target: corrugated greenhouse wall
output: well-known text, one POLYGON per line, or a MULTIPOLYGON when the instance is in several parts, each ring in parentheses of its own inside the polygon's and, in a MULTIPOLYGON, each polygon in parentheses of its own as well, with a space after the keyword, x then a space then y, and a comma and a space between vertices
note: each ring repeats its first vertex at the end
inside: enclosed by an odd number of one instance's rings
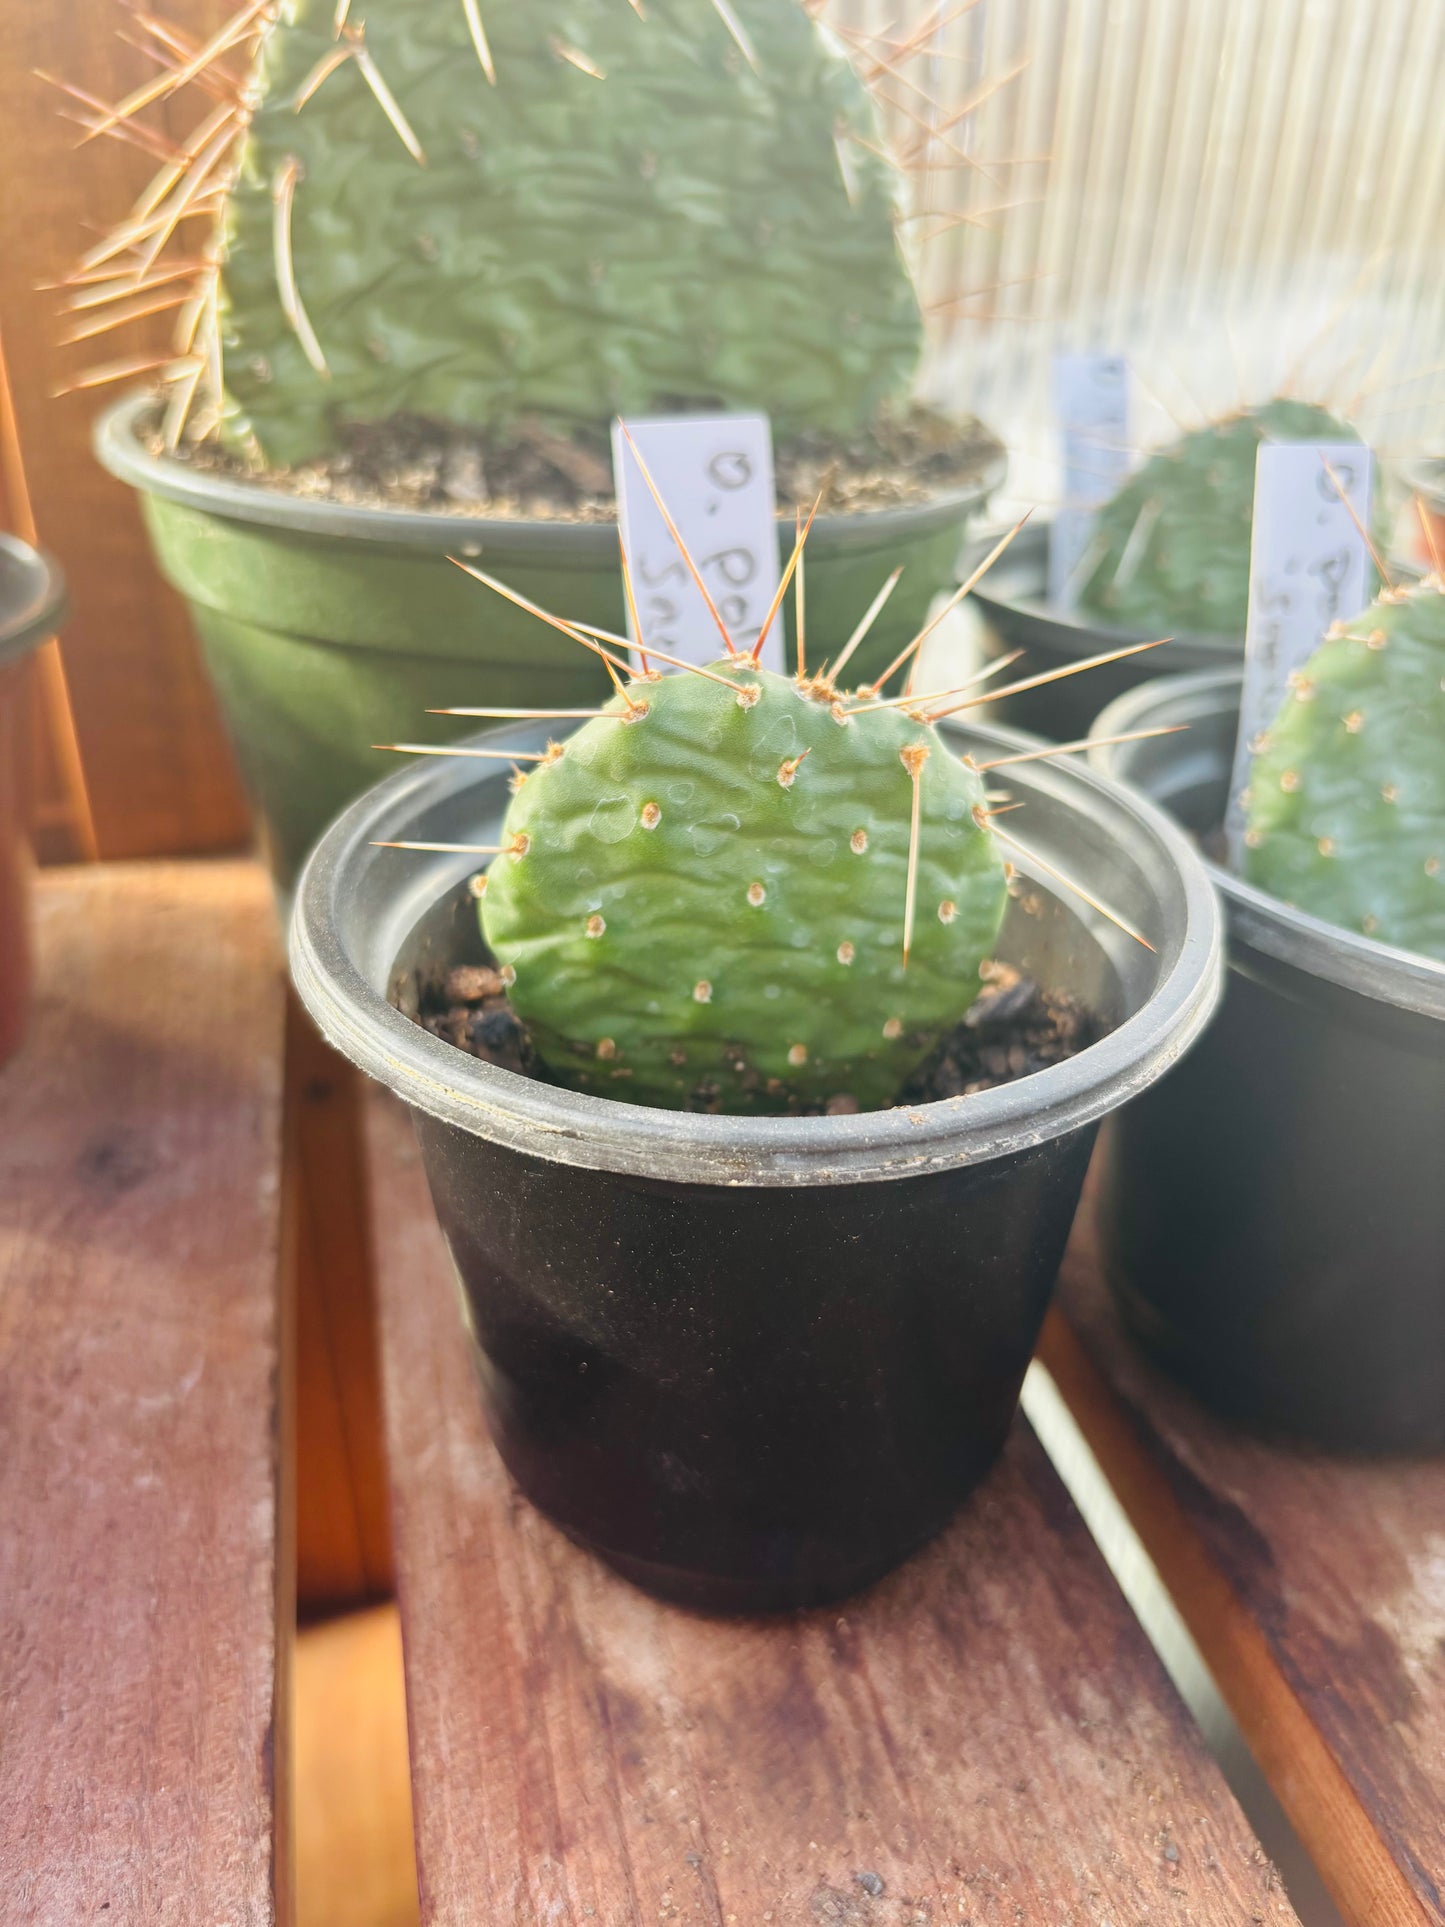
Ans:
POLYGON ((1015 444, 1015 486, 1047 482, 1047 360, 1055 346, 1127 351, 1137 374, 1137 437, 1146 442, 1209 411, 1282 388, 1348 408, 1387 457, 1445 448, 1445 8, 1436 0, 975 0, 972 6, 833 0, 823 15, 846 35, 886 106, 888 147, 907 164, 917 212, 911 223, 936 341, 924 382, 932 397, 980 412, 1015 444))

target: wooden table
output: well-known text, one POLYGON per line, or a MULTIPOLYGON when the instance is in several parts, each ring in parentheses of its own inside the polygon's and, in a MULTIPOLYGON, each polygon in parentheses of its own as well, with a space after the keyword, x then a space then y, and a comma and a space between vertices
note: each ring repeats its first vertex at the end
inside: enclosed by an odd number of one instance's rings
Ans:
MULTIPOLYGON (((231 864, 102 869, 48 878, 41 891, 41 1000, 33 1036, 0 1085, 0 1920, 251 1927, 290 1921, 287 1679, 293 1606, 290 1385, 297 1266, 323 1246, 332 1278, 374 1266, 395 1571, 403 1618, 419 1882, 425 1921, 449 1927, 958 1923, 958 1927, 1288 1926, 1290 1904, 1054 1471, 1022 1419, 1001 1464, 939 1543, 856 1602, 782 1622, 709 1620, 650 1602, 575 1548, 512 1493, 485 1432, 446 1258, 406 1117, 383 1092, 368 1094, 357 1152, 321 1158, 346 1237, 300 1210, 301 1118, 346 1096, 346 1076, 293 1031, 283 1105, 283 991, 266 889, 255 868, 231 864)), ((1445 1777, 1445 1470, 1348 1466, 1268 1450, 1217 1427, 1143 1368, 1118 1338, 1100 1294, 1084 1215, 1043 1355, 1351 1927, 1439 1924, 1445 1777)))
POLYGON ((266 882, 252 865, 230 864, 98 868, 48 877, 39 892, 39 996, 30 1038, 0 1078, 0 1916, 8 1923, 261 1927, 286 1907, 286 1673, 292 1590, 284 1455, 287 1353, 282 1300, 282 985, 266 882))

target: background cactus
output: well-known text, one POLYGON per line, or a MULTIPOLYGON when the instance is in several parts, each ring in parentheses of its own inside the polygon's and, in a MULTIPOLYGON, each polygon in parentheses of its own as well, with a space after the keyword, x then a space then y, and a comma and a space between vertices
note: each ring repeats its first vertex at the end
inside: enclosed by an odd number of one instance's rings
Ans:
POLYGON ((1362 614, 1335 628, 1291 681, 1291 693, 1255 754, 1246 796, 1245 873, 1249 881, 1304 911, 1395 946, 1445 961, 1445 596, 1437 575, 1419 586, 1386 592, 1362 614))
POLYGON ((1244 637, 1247 618, 1250 550, 1256 458, 1264 441, 1356 442, 1358 433, 1318 405, 1277 398, 1188 433, 1153 454, 1101 510, 1077 596, 1079 607, 1114 626, 1148 631, 1217 634, 1244 637))
MULTIPOLYGON (((174 441, 198 391, 222 405, 224 433, 275 467, 329 450, 343 425, 412 413, 488 429, 530 414, 558 426, 603 425, 615 413, 697 402, 764 409, 782 432, 812 427, 846 435, 867 424, 883 401, 905 396, 922 343, 919 307, 895 237, 894 171, 880 154, 870 100, 835 42, 794 0, 372 0, 364 12, 333 0, 252 0, 224 31, 178 67, 187 80, 212 80, 224 98, 125 225, 86 260, 153 302, 166 241, 200 215, 212 228, 189 281, 170 272, 160 301, 182 303, 169 430, 174 441)), ((173 72, 107 114, 115 126, 177 83, 173 72)))
POLYGON ((916 710, 877 704, 868 690, 843 701, 825 677, 786 679, 733 654, 698 673, 635 683, 523 778, 506 816, 503 851, 491 863, 482 902, 484 936, 513 981, 510 999, 554 1077, 615 1098, 677 1108, 689 1102, 731 1112, 787 1112, 846 1093, 865 1109, 884 1105, 973 1000, 1006 903, 1005 867, 987 821, 982 783, 916 710))

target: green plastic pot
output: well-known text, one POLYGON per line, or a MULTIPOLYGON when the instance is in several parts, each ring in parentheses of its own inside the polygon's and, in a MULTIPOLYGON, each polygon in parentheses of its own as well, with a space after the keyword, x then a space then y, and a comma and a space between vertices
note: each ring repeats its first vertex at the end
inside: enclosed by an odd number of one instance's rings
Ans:
MULTIPOLYGON (((622 631, 624 610, 614 525, 480 518, 313 501, 153 455, 136 434, 150 401, 132 396, 100 418, 94 443, 102 465, 138 490, 159 565, 188 602, 266 843, 278 891, 286 898, 311 844, 342 807, 396 763, 370 745, 397 739, 443 742, 463 734, 468 724, 427 714, 442 706, 584 707, 609 693, 602 666, 558 632, 488 592, 448 563, 449 554, 474 559, 521 594, 562 615, 622 631)), ((906 564, 898 589, 854 660, 861 680, 882 669, 923 622, 932 596, 949 583, 968 522, 1002 480, 1006 457, 997 444, 973 484, 920 506, 817 519, 809 539, 807 584, 810 657, 836 652, 892 568, 906 564)), ((793 525, 779 524, 780 553, 792 547, 793 525)))

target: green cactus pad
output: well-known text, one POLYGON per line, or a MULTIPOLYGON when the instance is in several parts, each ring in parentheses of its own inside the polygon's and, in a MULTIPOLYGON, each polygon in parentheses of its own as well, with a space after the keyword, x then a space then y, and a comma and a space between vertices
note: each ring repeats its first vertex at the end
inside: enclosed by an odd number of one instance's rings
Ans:
POLYGON ((700 1105, 729 1112, 789 1112, 847 1093, 864 1109, 883 1107, 973 1000, 1006 903, 1005 870, 992 835, 975 817, 984 789, 933 728, 888 707, 845 718, 844 704, 733 657, 714 664, 714 673, 759 692, 755 698, 689 672, 632 685, 631 699, 648 707, 631 721, 621 696, 522 781, 507 814, 503 841, 513 847, 492 861, 482 904, 483 931, 498 961, 516 974, 510 995, 550 1072, 562 1082, 620 1099, 672 1108, 700 1105), (923 749, 913 946, 905 969, 902 956, 914 786, 908 763, 923 749))
POLYGON ((1295 907, 1393 946, 1445 961, 1445 594, 1434 581, 1387 595, 1331 634, 1292 680, 1292 691, 1254 758, 1248 787, 1245 873, 1249 881, 1295 907))
POLYGON ((1256 458, 1261 442, 1359 441, 1357 432, 1322 408, 1302 402, 1277 399, 1189 433, 1152 455, 1100 512, 1094 536, 1094 561, 1078 591, 1078 607, 1117 627, 1167 634, 1177 632, 1226 635, 1243 640, 1246 626, 1256 458))
POLYGON ((758 65, 752 70, 710 0, 648 0, 645 19, 623 0, 478 0, 497 80, 488 84, 460 0, 369 0, 363 47, 425 153, 419 166, 387 118, 355 56, 341 59, 297 110, 308 81, 355 42, 334 34, 335 0, 285 0, 258 54, 255 111, 225 212, 221 312, 228 436, 282 467, 333 448, 341 425, 412 413, 492 429, 528 414, 565 426, 690 402, 765 409, 781 433, 812 426, 842 434, 866 425, 883 401, 906 393, 922 342, 919 306, 895 239, 892 172, 864 143, 877 140, 870 100, 837 46, 795 0, 732 0, 758 65), (283 309, 276 266, 276 186, 290 168, 296 176, 289 231, 296 286, 327 371, 317 372, 283 309))

